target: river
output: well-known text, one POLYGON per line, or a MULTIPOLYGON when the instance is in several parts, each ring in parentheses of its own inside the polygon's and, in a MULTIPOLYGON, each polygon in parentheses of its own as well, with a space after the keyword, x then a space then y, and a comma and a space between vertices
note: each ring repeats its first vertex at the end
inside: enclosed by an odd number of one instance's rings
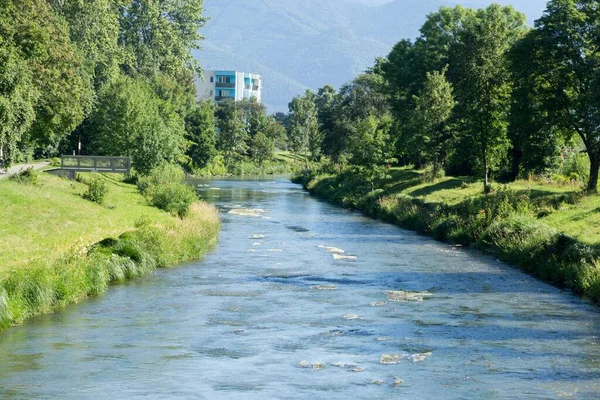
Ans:
POLYGON ((489 257, 441 243, 315 200, 285 178, 264 180, 220 180, 198 181, 200 195, 220 208, 223 220, 220 244, 205 260, 158 272, 149 277, 116 287, 106 294, 54 314, 42 316, 0 333, 0 398, 133 399, 137 398, 282 399, 326 398, 331 399, 507 399, 600 398, 600 309, 564 291, 554 288, 489 257))

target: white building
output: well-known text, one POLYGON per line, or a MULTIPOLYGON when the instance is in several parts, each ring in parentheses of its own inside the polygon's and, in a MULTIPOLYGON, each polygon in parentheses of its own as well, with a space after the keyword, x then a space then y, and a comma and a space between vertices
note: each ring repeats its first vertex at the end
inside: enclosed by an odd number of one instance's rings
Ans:
POLYGON ((201 77, 196 77, 196 96, 197 100, 203 100, 212 99, 216 102, 227 99, 238 101, 255 97, 260 104, 262 93, 262 80, 260 75, 234 71, 227 71, 205 70, 203 72, 204 82, 201 77))

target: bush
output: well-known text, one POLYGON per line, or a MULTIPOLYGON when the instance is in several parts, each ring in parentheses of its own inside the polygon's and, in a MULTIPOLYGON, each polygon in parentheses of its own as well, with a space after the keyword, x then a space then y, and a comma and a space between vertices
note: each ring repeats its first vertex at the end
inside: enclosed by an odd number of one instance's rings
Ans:
POLYGON ((157 186, 152 190, 151 203, 158 208, 177 215, 181 218, 187 216, 191 205, 198 199, 195 191, 191 186, 179 183, 172 183, 170 184, 162 184, 157 186))
POLYGON ((155 169, 147 176, 143 177, 138 180, 138 188, 153 206, 174 214, 182 218, 186 216, 189 212, 190 206, 198 199, 195 191, 191 186, 181 183, 184 177, 183 170, 177 166, 165 164, 155 169))
POLYGON ((145 194, 149 188, 158 186, 163 184, 178 183, 184 179, 184 172, 179 166, 170 164, 163 164, 154 169, 147 175, 139 178, 137 184, 138 190, 143 194, 145 194))
POLYGON ((88 190, 81 196, 86 199, 99 204, 102 205, 108 193, 108 188, 105 181, 98 177, 93 176, 89 181, 85 182, 88 186, 88 190))
POLYGON ((33 167, 29 167, 29 168, 22 170, 15 174, 10 176, 9 180, 21 183, 35 185, 39 184, 39 176, 38 172, 33 169, 33 167))

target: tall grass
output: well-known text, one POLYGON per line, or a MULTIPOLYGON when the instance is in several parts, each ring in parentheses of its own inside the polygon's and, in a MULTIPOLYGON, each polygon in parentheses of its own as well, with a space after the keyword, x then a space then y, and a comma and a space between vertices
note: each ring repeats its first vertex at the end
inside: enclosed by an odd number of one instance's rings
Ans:
POLYGON ((135 230, 123 234, 117 238, 109 238, 90 246, 79 246, 74 248, 50 266, 37 265, 11 271, 6 279, 0 282, 0 329, 19 323, 34 315, 50 312, 56 309, 104 292, 109 286, 148 274, 157 268, 166 268, 188 260, 199 259, 216 244, 219 227, 219 220, 216 209, 204 203, 194 203, 186 217, 158 225, 151 222, 148 218, 140 219, 135 230))

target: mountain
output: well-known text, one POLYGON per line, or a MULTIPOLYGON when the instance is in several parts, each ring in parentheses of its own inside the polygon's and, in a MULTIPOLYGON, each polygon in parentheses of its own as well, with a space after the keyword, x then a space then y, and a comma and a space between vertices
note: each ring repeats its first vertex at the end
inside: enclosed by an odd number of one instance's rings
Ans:
MULTIPOLYGON (((263 99, 270 111, 287 111, 287 103, 295 96, 308 88, 316 89, 326 84, 332 84, 337 87, 350 80, 373 64, 376 57, 387 55, 395 43, 403 38, 415 38, 427 15, 443 5, 462 5, 482 8, 492 1, 480 0, 454 1, 450 0, 205 0, 206 14, 210 19, 202 33, 206 39, 203 43, 204 49, 194 53, 205 69, 231 69, 262 74, 264 84, 263 99)), ((545 6, 545 0, 518 0, 516 8, 532 15, 530 22, 541 14, 545 6)))

